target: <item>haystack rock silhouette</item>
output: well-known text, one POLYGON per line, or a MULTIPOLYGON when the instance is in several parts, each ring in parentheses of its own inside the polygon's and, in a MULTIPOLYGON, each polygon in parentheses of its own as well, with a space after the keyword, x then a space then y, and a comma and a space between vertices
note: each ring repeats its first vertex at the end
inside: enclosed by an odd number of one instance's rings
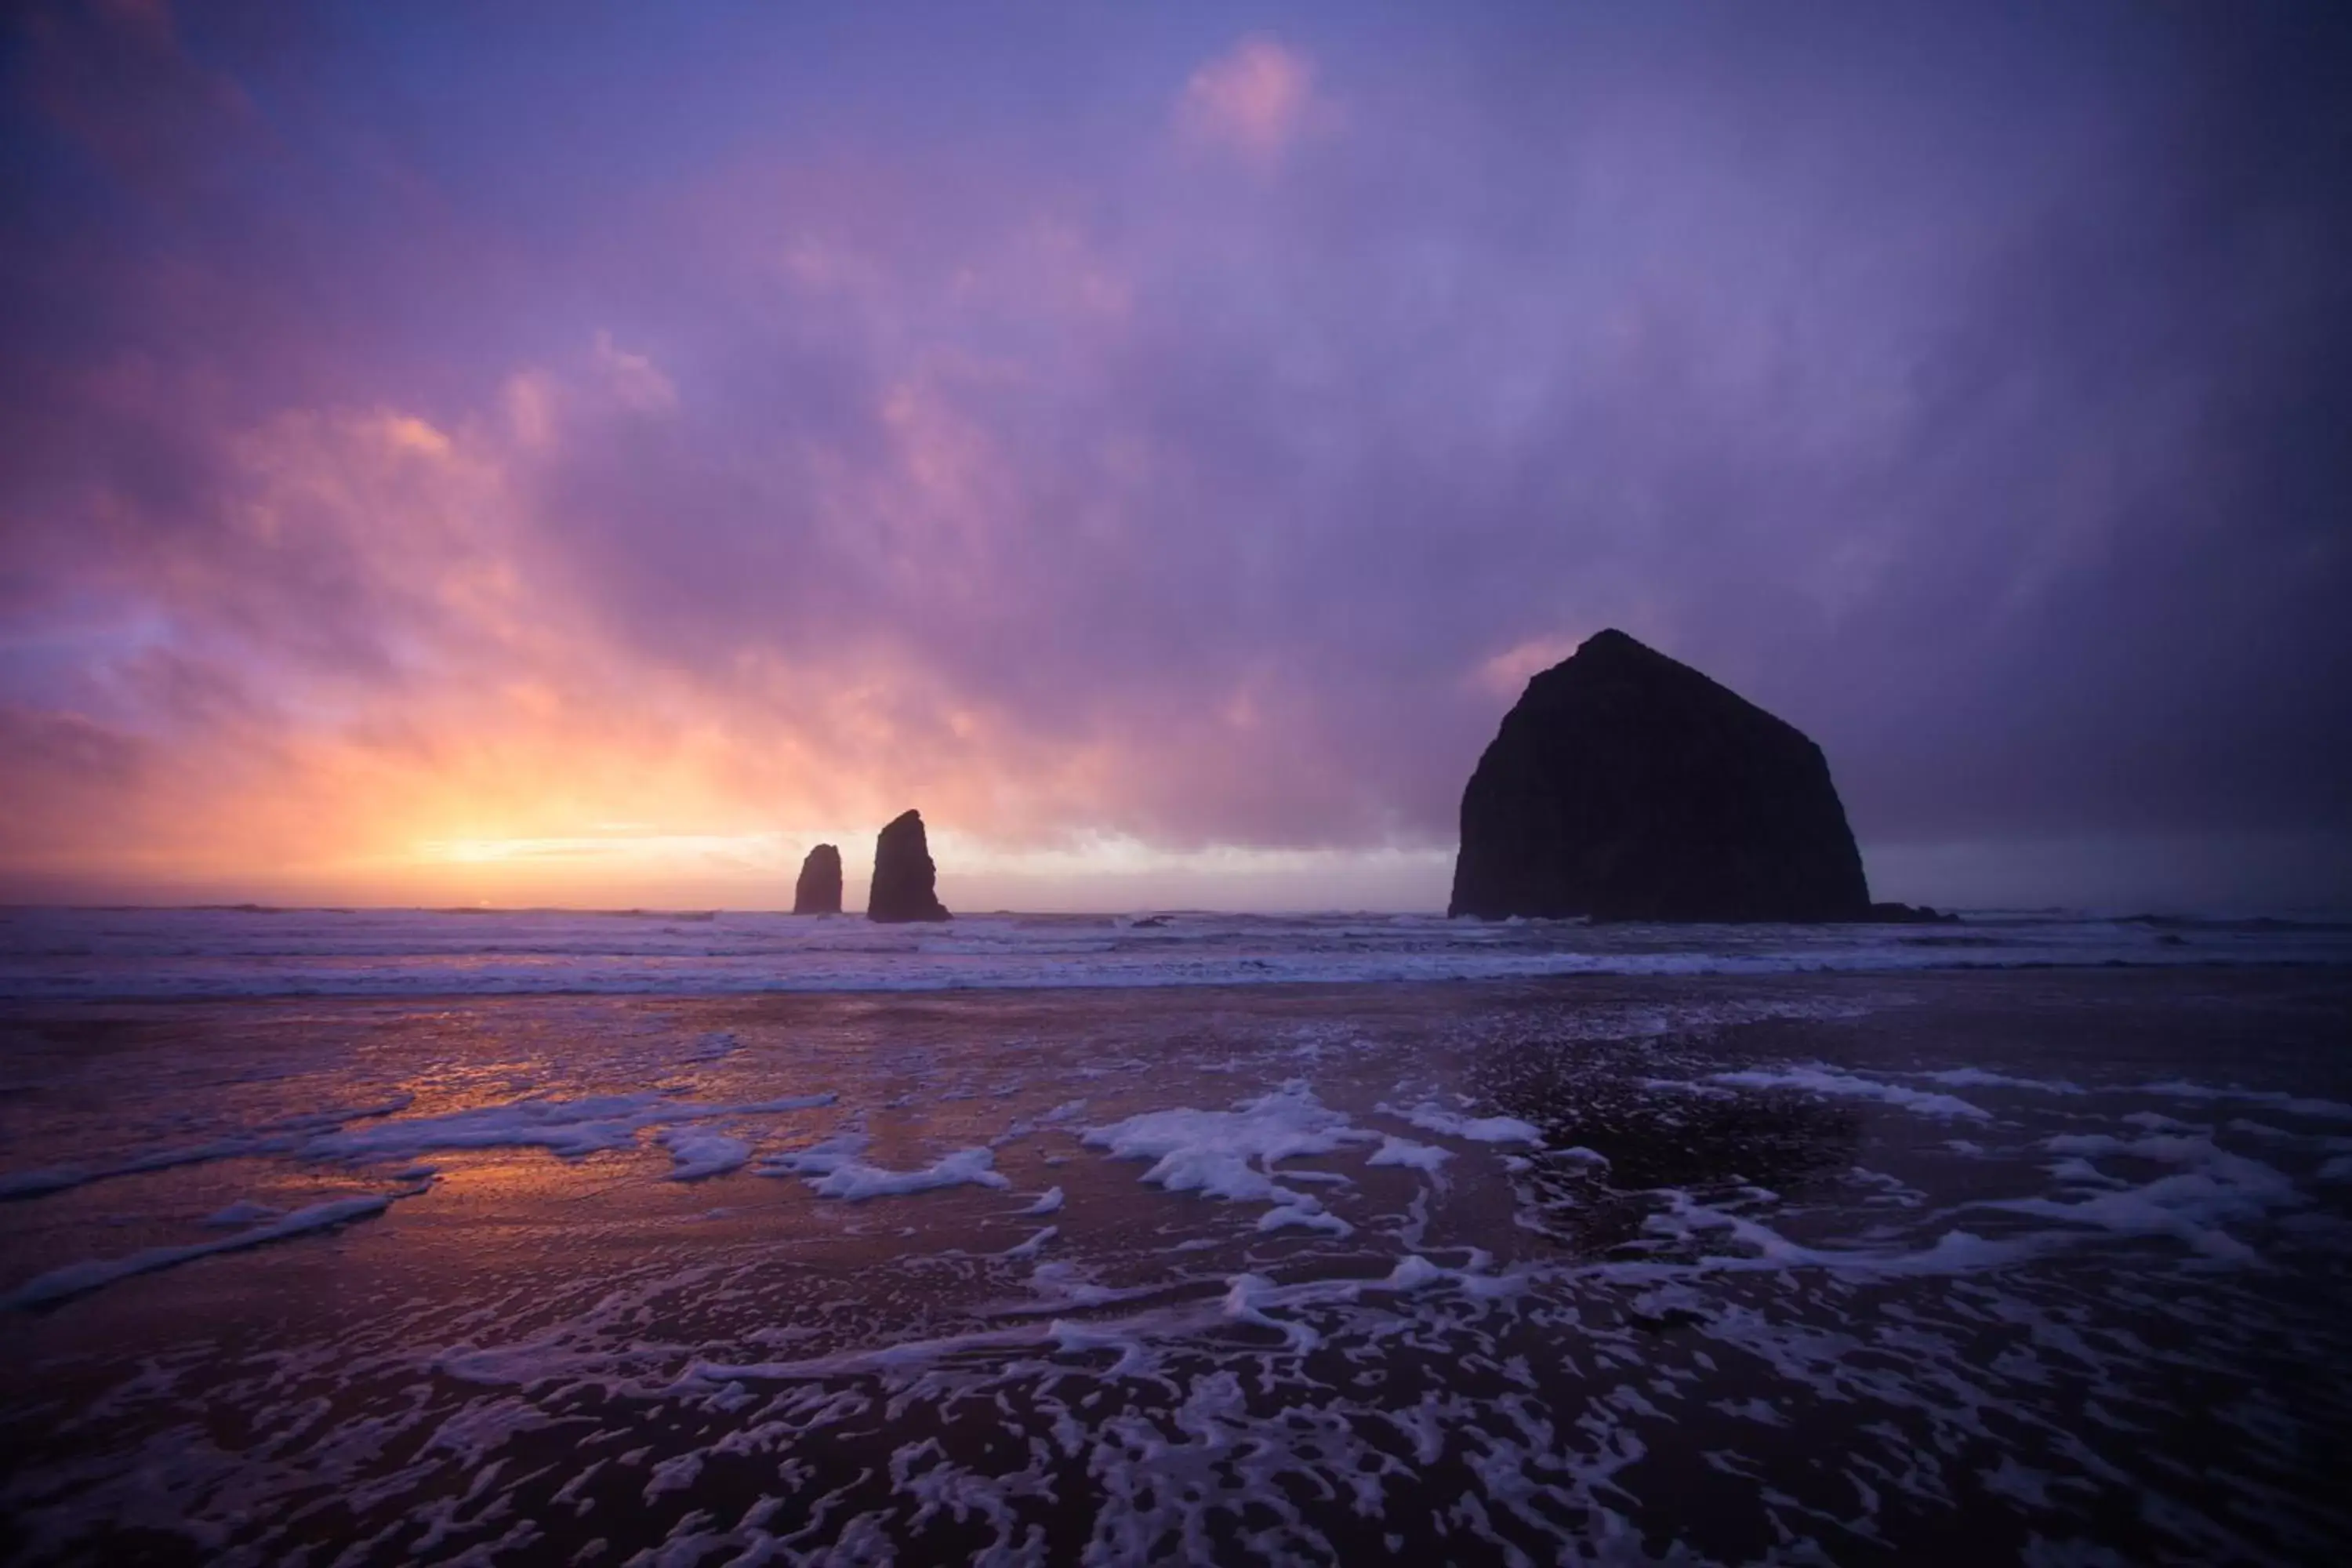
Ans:
POLYGON ((909 809, 885 826, 878 835, 866 916, 874 921, 903 922, 949 920, 950 912, 940 903, 935 891, 936 868, 929 852, 923 822, 918 811, 909 809))
POLYGON ((837 914, 841 912, 844 879, 839 849, 832 844, 819 844, 807 854, 796 881, 793 913, 797 914, 837 914))
POLYGON ((1460 846, 1449 913, 1494 919, 1589 917, 1619 921, 1827 921, 1873 919, 1861 858, 1822 750, 1801 731, 1701 674, 1612 628, 1589 637, 1566 661, 1534 677, 1480 759, 1462 798, 1460 846))

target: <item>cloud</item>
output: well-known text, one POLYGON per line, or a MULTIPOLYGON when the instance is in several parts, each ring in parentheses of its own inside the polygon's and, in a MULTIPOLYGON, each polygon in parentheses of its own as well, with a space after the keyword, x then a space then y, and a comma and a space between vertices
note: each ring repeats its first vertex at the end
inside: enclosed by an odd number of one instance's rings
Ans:
POLYGON ((21 73, 31 105, 39 115, 117 177, 152 199, 181 200, 207 174, 209 160, 258 134, 258 115, 249 97, 233 78, 202 65, 185 47, 169 0, 104 0, 92 4, 35 4, 26 7, 16 23, 27 52, 21 73))
POLYGON ((1274 163, 1318 120, 1314 67, 1305 57, 1273 38, 1254 35, 1198 68, 1187 81, 1177 109, 1179 132, 1196 146, 1230 153, 1261 166, 1274 163))
POLYGON ((1582 638, 1559 636, 1541 636, 1522 640, 1480 662, 1473 673, 1473 683, 1493 696, 1515 700, 1531 677, 1570 658, 1582 638))
POLYGON ((1870 844, 2044 844, 2073 835, 2352 834, 2352 668, 2339 367, 2352 349, 2345 203, 2323 173, 2348 116, 2297 61, 2335 43, 2118 12, 1941 18, 1927 28, 1604 16, 1383 20, 1225 47, 1110 21, 1080 43, 845 29, 814 77, 783 20, 749 21, 721 61, 614 19, 559 60, 418 21, 407 46, 440 75, 432 114, 326 13, 281 38, 211 11, 171 35, 175 50, 268 111, 269 134, 128 93, 92 102, 126 145, 177 137, 202 171, 170 197, 26 97, 0 260, 26 327, 0 359, 0 790, 37 805, 0 848, 0 876, 231 879, 263 865, 341 890, 438 888, 446 865, 594 867, 605 831, 790 866, 815 837, 848 842, 909 804, 1003 878, 1029 863, 1066 899, 1074 855, 1153 878, 1187 855, 1336 886, 1335 856, 1442 863, 1463 779, 1519 684, 1594 627, 1620 624, 1786 715, 1822 740, 1870 844), (1349 133, 1318 143, 1313 182, 1226 178, 1224 159, 1273 172, 1333 121, 1308 54, 1345 71, 1349 133))
POLYGON ((645 354, 630 353, 615 348, 609 332, 599 330, 595 337, 595 355, 607 391, 621 405, 639 415, 659 415, 674 411, 678 404, 676 384, 645 354))

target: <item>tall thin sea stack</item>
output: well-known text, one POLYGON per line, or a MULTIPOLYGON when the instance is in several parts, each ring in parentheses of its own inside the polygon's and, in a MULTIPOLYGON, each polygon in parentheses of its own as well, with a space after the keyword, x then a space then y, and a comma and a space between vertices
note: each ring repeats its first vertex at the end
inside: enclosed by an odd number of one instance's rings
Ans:
POLYGON ((878 835, 867 909, 868 919, 877 922, 903 922, 949 920, 950 912, 940 903, 935 891, 936 868, 929 852, 924 826, 919 811, 909 809, 885 826, 878 835))
POLYGON ((793 914, 837 914, 841 912, 844 880, 842 862, 838 847, 831 844, 819 844, 805 858, 795 885, 793 914))
POLYGON ((1801 731, 1693 669, 1612 628, 1588 638, 1568 660, 1534 677, 1479 761, 1462 798, 1460 847, 1449 912, 1459 915, 1646 921, 1811 921, 1869 919, 1872 912, 1860 857, 1822 750, 1801 731))

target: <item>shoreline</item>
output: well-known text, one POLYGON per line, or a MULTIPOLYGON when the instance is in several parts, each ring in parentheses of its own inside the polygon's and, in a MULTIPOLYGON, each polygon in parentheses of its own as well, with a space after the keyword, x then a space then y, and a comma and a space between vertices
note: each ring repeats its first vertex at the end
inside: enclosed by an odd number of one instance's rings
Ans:
POLYGON ((1633 973, 1612 971, 1542 975, 1234 982, 1220 978, 1131 984, 953 984, 834 988, 805 986, 755 989, 572 989, 407 992, 317 991, 23 997, 0 994, 0 1022, 31 1022, 46 1009, 186 1010, 333 1004, 372 1008, 393 1005, 451 1011, 483 1005, 582 1002, 696 1006, 876 1006, 958 1001, 1084 1005, 1093 1002, 1214 998, 1220 1005, 1333 1002, 1352 992, 1424 1003, 1444 996, 1476 1002, 1578 1005, 1645 994, 1685 996, 1705 991, 1817 990, 1911 984, 1962 989, 2011 976, 2068 981, 2209 982, 2239 975, 2253 985, 2294 975, 2352 981, 2352 962, 2287 960, 2193 963, 2049 963, 1900 969, 1835 969, 1633 973))
POLYGON ((448 1005, 496 1000, 570 999, 719 1001, 790 997, 882 998, 951 995, 1128 995, 1162 992, 1262 994, 1285 991, 1383 990, 1424 987, 1501 987, 1607 982, 1674 983, 1869 980, 2038 973, 2120 974, 2309 973, 2352 973, 2352 958, 2318 958, 2025 960, 2009 963, 1958 962, 1938 965, 1717 968, 1703 970, 1596 969, 1561 973, 1304 978, 1251 981, 1219 976, 1196 979, 1160 977, 1126 983, 1104 981, 996 983, 918 982, 897 985, 796 984, 731 987, 503 987, 462 991, 342 988, 162 993, 26 994, 0 990, 0 1011, 56 1005, 184 1006, 279 1002, 415 1003, 448 1005))
POLYGON ((1937 1546, 2006 1562, 2051 1531, 2135 1559, 2190 1555, 2219 1529, 2297 1559, 2351 1529, 2314 1447, 2352 1405, 2352 1351, 2334 1303, 2352 1227, 2352 1060, 2338 1042, 2352 981, 2339 967, 1565 976, 1472 985, 1446 982, 749 994, 230 998, 3 1007, 12 1093, 0 1101, 17 1200, 0 1205, 0 1283, 25 1350, 0 1382, 0 1431, 40 1479, 25 1526, 57 1556, 350 1553, 382 1563, 509 1542, 518 1563, 663 1552, 739 1519, 737 1548, 822 1557, 856 1527, 908 1561, 965 1560, 998 1533, 1062 1561, 1174 1528, 1210 1535, 1282 1510, 1299 1555, 1547 1561, 1633 1534, 1700 1561, 1754 1561, 1796 1530, 1838 1561, 1898 1562, 1937 1546), (991 1500, 990 1526, 929 1507, 942 1487, 991 1500), (184 1464, 191 1414, 228 1435, 184 1464), (1560 1508, 1512 1512, 1535 1487, 1560 1508), (2081 1426, 2086 1399, 2119 1424, 2081 1426))

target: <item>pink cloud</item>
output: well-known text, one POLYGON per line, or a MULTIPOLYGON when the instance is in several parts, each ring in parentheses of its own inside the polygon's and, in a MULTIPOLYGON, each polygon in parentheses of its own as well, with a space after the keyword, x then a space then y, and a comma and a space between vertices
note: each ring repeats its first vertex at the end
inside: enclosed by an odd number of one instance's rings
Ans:
POLYGON ((1527 638, 1481 661, 1471 673, 1472 684, 1496 697, 1515 700, 1530 678, 1571 656, 1582 637, 1548 635, 1527 638))
POLYGON ((1227 152, 1261 165, 1276 162, 1316 121, 1315 69, 1308 58, 1271 37, 1252 36, 1198 68, 1187 81, 1178 109, 1179 132, 1197 144, 1227 152))
POLYGON ((2287 396, 2341 270, 2289 246, 2252 289, 2220 251, 2175 279, 2140 268, 2189 170, 2043 155, 2092 112, 2071 89, 1983 118, 1998 82, 1915 79, 1843 32, 1661 33, 1629 56, 1610 33, 1511 39, 1422 20, 1308 40, 1348 89, 1347 134, 1303 42, 1201 43, 1105 22, 1103 56, 989 27, 929 61, 935 28, 886 29, 797 79, 785 48, 728 89, 710 58, 657 59, 671 33, 614 13, 559 55, 478 47, 470 27, 425 26, 406 77, 331 8, 259 16, 230 6, 120 28, 44 10, 18 95, 22 222, 0 235, 0 276, 26 303, 0 371, 0 797, 34 804, 0 839, 0 880, 14 868, 305 868, 361 897, 423 844, 571 843, 626 821, 658 841, 854 835, 911 804, 974 855, 1101 838, 1150 850, 1443 854, 1466 769, 1524 678, 1612 621, 1713 671, 1822 738, 1861 826, 1942 831, 1993 800, 2022 822, 2108 802, 2352 799, 2308 742, 2352 681, 2318 631, 2339 621, 2346 556, 2243 474, 2293 475, 2326 399, 2287 396), (2181 419, 2242 407, 2226 463, 2181 419), (631 70, 566 75, 614 46, 599 26, 638 31, 631 70))

